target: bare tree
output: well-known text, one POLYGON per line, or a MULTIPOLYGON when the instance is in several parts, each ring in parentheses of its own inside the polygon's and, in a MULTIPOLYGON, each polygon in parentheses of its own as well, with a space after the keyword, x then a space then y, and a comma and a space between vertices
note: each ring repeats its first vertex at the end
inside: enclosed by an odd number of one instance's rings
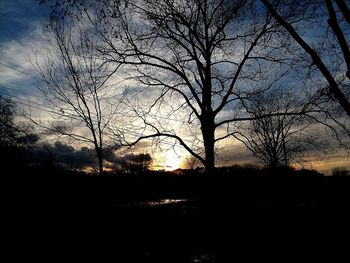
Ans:
POLYGON ((252 152, 254 156, 261 160, 267 167, 274 168, 282 166, 288 166, 302 157, 303 153, 320 148, 321 144, 310 133, 310 127, 313 123, 307 114, 296 114, 303 112, 311 112, 314 106, 315 98, 309 100, 297 98, 296 96, 289 92, 279 90, 275 90, 267 93, 256 96, 245 105, 253 119, 250 123, 238 129, 240 131, 234 136, 239 140, 252 152))
MULTIPOLYGON (((315 65, 325 78, 329 86, 328 90, 331 96, 335 98, 339 103, 348 116, 350 116, 349 85, 342 76, 345 76, 350 81, 350 50, 349 46, 350 26, 350 13, 348 4, 343 0, 336 0, 335 2, 331 0, 317 1, 304 1, 303 9, 297 8, 301 1, 286 1, 282 4, 280 1, 260 0, 266 8, 276 20, 311 58, 312 62, 311 66, 315 65), (330 31, 335 43, 330 46, 336 51, 331 54, 323 48, 316 51, 316 44, 312 41, 307 41, 301 32, 305 30, 306 16, 304 16, 306 11, 312 9, 312 16, 318 16, 318 27, 324 21, 326 16, 329 28, 325 27, 323 29, 326 36, 330 31), (293 23, 287 18, 297 16, 300 18, 299 22, 304 24, 302 30, 298 32, 293 23), (334 64, 341 64, 338 71, 333 69, 334 64), (336 53, 337 62, 333 63, 333 57, 336 53), (318 14, 314 14, 314 10, 318 10, 318 14), (322 54, 330 54, 329 56, 322 56, 322 54)), ((318 29, 312 28, 307 32, 313 34, 312 30, 320 31, 319 27, 318 29)))
POLYGON ((112 97, 110 89, 107 85, 109 78, 116 72, 117 68, 115 68, 111 71, 100 59, 96 57, 91 47, 91 39, 88 30, 79 28, 75 30, 71 27, 63 23, 58 23, 51 19, 48 25, 48 35, 51 40, 51 49, 44 65, 41 64, 37 61, 35 66, 39 72, 44 83, 44 87, 40 88, 44 96, 44 102, 48 107, 54 121, 49 124, 36 123, 42 126, 51 133, 62 135, 78 140, 93 146, 97 157, 99 174, 103 174, 103 162, 104 156, 108 151, 112 151, 118 148, 121 144, 121 136, 111 125, 114 119, 116 113, 119 109, 117 103, 112 106, 109 100, 112 97))
POLYGON ((150 169, 152 163, 152 159, 150 155, 148 154, 128 154, 123 157, 123 161, 121 165, 122 169, 124 172, 135 173, 143 173, 150 169))

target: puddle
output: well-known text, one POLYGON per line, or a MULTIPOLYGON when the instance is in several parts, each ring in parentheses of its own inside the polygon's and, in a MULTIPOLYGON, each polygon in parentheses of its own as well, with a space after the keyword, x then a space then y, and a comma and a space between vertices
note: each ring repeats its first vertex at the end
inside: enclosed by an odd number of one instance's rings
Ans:
POLYGON ((200 254, 193 257, 191 262, 196 263, 206 263, 215 262, 215 256, 212 254, 208 254, 204 253, 206 254, 200 254))
POLYGON ((184 204, 189 202, 193 200, 190 199, 158 199, 160 200, 155 200, 140 202, 128 203, 120 204, 116 204, 115 207, 156 207, 168 205, 179 204, 184 204))
POLYGON ((167 205, 174 204, 185 203, 190 201, 190 199, 160 199, 160 200, 144 202, 143 203, 144 206, 152 207, 157 206, 167 205))

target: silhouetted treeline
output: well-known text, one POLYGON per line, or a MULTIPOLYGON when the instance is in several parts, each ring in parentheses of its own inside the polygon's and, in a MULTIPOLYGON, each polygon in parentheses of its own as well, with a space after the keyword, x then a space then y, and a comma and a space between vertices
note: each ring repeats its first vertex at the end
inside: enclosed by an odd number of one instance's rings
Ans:
MULTIPOLYGON (((92 205, 96 207, 110 207, 121 202, 132 202, 148 200, 156 200, 162 198, 172 198, 204 200, 211 203, 219 200, 220 203, 227 199, 236 202, 240 202, 244 205, 254 199, 254 206, 265 202, 284 202, 288 200, 295 202, 294 198, 297 197, 306 202, 311 198, 321 199, 325 201, 333 195, 337 196, 338 178, 325 176, 315 171, 309 170, 294 170, 289 168, 273 169, 263 169, 255 167, 246 167, 238 166, 218 168, 215 174, 207 175, 200 170, 179 170, 171 172, 149 170, 142 173, 136 172, 132 173, 119 171, 106 173, 102 176, 94 176, 94 174, 71 170, 65 170, 55 167, 40 166, 38 167, 28 167, 24 170, 13 170, 13 173, 3 176, 19 183, 23 188, 23 193, 27 193, 28 197, 39 194, 38 198, 45 201, 47 196, 60 204, 62 197, 62 204, 73 203, 78 200, 83 207, 92 205)), ((340 185, 341 189, 346 189, 345 185, 340 185)), ((349 179, 350 177, 344 177, 343 181, 349 179)))
POLYGON ((6 170, 18 169, 25 163, 28 161, 29 151, 33 144, 37 143, 38 137, 34 132, 32 128, 28 124, 22 123, 16 123, 15 118, 17 115, 16 110, 16 106, 14 102, 11 98, 6 96, 0 95, 0 163, 1 169, 6 170))

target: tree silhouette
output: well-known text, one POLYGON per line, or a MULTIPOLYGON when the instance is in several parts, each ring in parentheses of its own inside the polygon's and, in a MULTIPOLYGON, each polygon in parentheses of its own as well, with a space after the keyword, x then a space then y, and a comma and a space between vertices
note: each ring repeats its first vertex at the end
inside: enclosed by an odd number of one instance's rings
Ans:
POLYGON ((17 143, 16 142, 16 137, 17 129, 14 125, 13 123, 14 113, 14 102, 8 98, 4 97, 0 94, 0 144, 1 148, 4 148, 12 146, 17 143))
POLYGON ((311 149, 321 147, 321 144, 309 134, 310 130, 308 129, 312 123, 307 114, 290 114, 301 112, 311 112, 313 105, 313 97, 306 102, 305 98, 301 99, 289 92, 278 90, 272 90, 270 92, 256 96, 250 102, 245 105, 253 120, 242 128, 238 128, 239 132, 234 136, 239 140, 244 143, 247 148, 252 152, 254 156, 261 160, 267 167, 274 168, 285 166, 286 167, 298 159, 305 152, 311 149))
POLYGON ((150 167, 153 161, 150 155, 148 154, 128 154, 123 157, 122 160, 121 166, 123 171, 126 172, 135 173, 139 173, 147 171, 150 167))
POLYGON ((32 128, 28 124, 20 123, 16 123, 15 118, 17 114, 16 109, 16 105, 14 101, 9 97, 4 96, 0 94, 0 144, 1 160, 6 168, 7 167, 11 168, 11 164, 23 164, 25 160, 25 152, 27 148, 34 144, 38 140, 38 136, 32 132, 32 128))
POLYGON ((111 70, 98 59, 91 48, 91 39, 88 31, 77 30, 67 25, 51 20, 48 25, 48 35, 51 39, 51 51, 44 65, 36 62, 36 67, 44 83, 44 87, 40 88, 44 96, 45 102, 49 107, 53 118, 60 121, 48 124, 43 124, 36 121, 35 123, 51 133, 62 135, 84 142, 93 146, 95 150, 98 161, 98 170, 101 175, 103 172, 103 163, 104 155, 117 149, 121 144, 121 134, 110 127, 118 110, 118 101, 114 101, 112 107, 108 98, 108 92, 110 92, 106 84, 110 77, 115 73, 117 69, 111 70), (88 129, 89 133, 87 135, 75 131, 79 127, 88 129))
POLYGON ((349 46, 350 12, 346 1, 342 0, 336 0, 336 6, 332 0, 316 1, 310 1, 303 3, 299 1, 294 1, 283 4, 279 4, 279 1, 260 0, 266 8, 276 20, 290 35, 307 54, 311 57, 313 65, 317 67, 326 80, 329 86, 328 91, 339 103, 348 116, 350 116, 350 104, 348 94, 349 90, 349 86, 344 79, 339 79, 339 74, 344 74, 350 81, 350 50, 349 46), (323 17, 327 17, 327 21, 330 29, 324 28, 325 34, 331 31, 336 43, 331 47, 337 50, 327 57, 322 57, 322 53, 330 54, 323 49, 318 51, 314 48, 314 43, 308 43, 288 19, 283 17, 281 13, 288 14, 289 17, 298 16, 300 22, 305 22, 307 17, 306 14, 311 10, 313 16, 318 15, 322 22, 323 17), (333 68, 334 64, 342 64, 340 70, 336 71, 333 68), (337 63, 332 64, 332 58, 335 54, 337 58, 337 63), (302 10, 298 5, 303 6, 302 10))

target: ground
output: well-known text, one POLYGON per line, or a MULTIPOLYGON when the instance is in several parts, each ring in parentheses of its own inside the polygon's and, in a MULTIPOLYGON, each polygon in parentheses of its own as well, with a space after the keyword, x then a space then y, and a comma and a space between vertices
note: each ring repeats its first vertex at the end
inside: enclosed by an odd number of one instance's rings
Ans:
POLYGON ((350 204, 349 191, 350 181, 348 177, 294 176, 281 177, 271 176, 260 177, 224 176, 138 176, 93 177, 79 176, 53 177, 18 177, 11 182, 16 186, 9 193, 5 200, 10 207, 5 217, 13 227, 7 227, 12 243, 24 250, 30 248, 28 253, 35 258, 42 257, 47 252, 52 256, 63 257, 99 257, 100 262, 104 256, 115 262, 239 262, 242 256, 248 261, 255 256, 268 259, 278 258, 277 251, 298 259, 298 255, 320 255, 336 242, 345 244, 348 240, 346 215, 350 204), (315 251, 310 246, 317 246, 315 251), (290 242, 294 245, 285 245, 290 242))

